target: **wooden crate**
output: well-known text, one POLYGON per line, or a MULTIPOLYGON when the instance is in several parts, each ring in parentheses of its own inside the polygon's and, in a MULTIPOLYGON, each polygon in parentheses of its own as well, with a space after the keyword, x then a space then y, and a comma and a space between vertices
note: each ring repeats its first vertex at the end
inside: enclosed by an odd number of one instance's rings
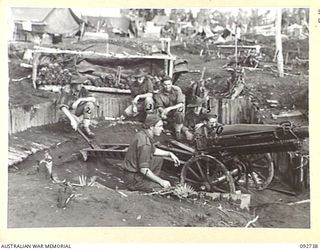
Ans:
POLYGON ((118 117, 124 114, 123 113, 123 112, 127 106, 129 106, 131 102, 131 100, 130 96, 123 96, 125 95, 119 96, 109 94, 97 93, 92 94, 96 97, 98 105, 97 110, 95 117, 118 117))

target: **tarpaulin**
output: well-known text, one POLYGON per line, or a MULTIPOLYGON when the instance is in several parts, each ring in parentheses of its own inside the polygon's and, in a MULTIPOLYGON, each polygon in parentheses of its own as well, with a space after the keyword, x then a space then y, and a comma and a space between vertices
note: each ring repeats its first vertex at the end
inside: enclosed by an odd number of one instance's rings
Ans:
POLYGON ((48 16, 45 20, 46 24, 47 24, 45 28, 46 32, 54 34, 73 34, 77 33, 80 29, 80 25, 79 20, 76 20, 72 14, 70 9, 57 8, 48 15, 48 16))
POLYGON ((91 56, 93 57, 88 57, 82 58, 80 62, 76 66, 78 71, 82 73, 96 72, 103 73, 114 72, 119 65, 122 69, 121 70, 123 74, 131 75, 137 69, 142 69, 147 72, 153 75, 156 75, 164 69, 164 61, 162 60, 151 59, 137 58, 126 58, 128 59, 120 58, 122 59, 114 58, 105 58, 97 57, 91 56))

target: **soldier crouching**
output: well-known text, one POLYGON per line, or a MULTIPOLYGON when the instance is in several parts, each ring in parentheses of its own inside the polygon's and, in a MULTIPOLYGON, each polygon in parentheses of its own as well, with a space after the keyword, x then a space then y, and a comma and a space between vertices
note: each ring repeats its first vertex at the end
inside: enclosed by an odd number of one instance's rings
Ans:
POLYGON ((80 124, 87 136, 92 137, 94 136, 94 133, 90 130, 90 126, 91 120, 95 107, 96 98, 90 94, 88 90, 83 87, 82 84, 86 79, 81 78, 79 79, 73 79, 70 84, 66 85, 61 91, 60 96, 57 102, 58 108, 61 109, 64 114, 69 118, 71 125, 74 130, 77 130, 80 124), (73 110, 74 114, 71 112, 73 110))
POLYGON ((144 115, 148 114, 153 113, 154 109, 153 92, 153 84, 151 80, 147 78, 147 73, 142 71, 143 70, 137 70, 132 77, 135 79, 131 84, 130 88, 131 92, 132 100, 132 104, 127 107, 124 112, 127 117, 134 117, 142 114, 144 115))
POLYGON ((179 159, 171 152, 156 148, 154 144, 155 142, 154 137, 159 136, 163 130, 163 123, 160 117, 156 114, 148 114, 143 125, 144 128, 135 135, 129 147, 122 165, 125 184, 129 190, 144 191, 146 192, 158 190, 162 188, 167 188, 171 186, 170 182, 159 177, 163 162, 163 157, 169 157, 174 161, 174 165, 178 166, 180 163, 179 159))
POLYGON ((162 87, 158 93, 154 96, 155 102, 155 106, 158 112, 162 119, 169 123, 174 129, 175 135, 178 140, 181 138, 181 134, 183 126, 184 119, 185 113, 184 115, 185 97, 181 90, 181 88, 172 84, 172 80, 169 76, 165 76, 162 80, 162 87))

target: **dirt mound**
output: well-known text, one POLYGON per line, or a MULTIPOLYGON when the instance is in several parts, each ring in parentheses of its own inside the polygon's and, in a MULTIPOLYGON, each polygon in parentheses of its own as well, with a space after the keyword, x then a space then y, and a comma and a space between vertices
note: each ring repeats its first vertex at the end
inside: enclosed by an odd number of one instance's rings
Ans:
POLYGON ((9 106, 31 105, 39 103, 48 102, 57 98, 58 97, 56 93, 54 93, 42 90, 34 89, 30 80, 29 81, 25 81, 18 83, 10 83, 9 88, 9 106))

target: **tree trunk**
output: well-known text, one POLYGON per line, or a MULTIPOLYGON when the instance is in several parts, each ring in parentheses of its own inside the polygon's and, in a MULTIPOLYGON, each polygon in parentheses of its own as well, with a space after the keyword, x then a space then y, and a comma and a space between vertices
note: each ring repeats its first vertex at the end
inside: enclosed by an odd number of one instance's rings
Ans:
POLYGON ((276 13, 276 20, 275 24, 276 32, 275 36, 276 42, 276 48, 277 60, 277 64, 279 75, 279 77, 283 77, 284 76, 283 63, 282 43, 281 32, 281 24, 282 14, 282 10, 283 9, 279 8, 276 13))

